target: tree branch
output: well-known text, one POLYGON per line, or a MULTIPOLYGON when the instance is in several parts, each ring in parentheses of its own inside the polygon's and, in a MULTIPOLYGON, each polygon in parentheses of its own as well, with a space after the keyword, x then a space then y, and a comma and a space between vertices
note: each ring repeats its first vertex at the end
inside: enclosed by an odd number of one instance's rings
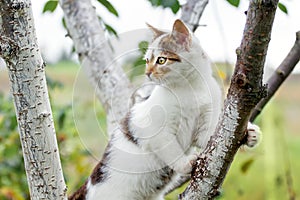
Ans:
POLYGON ((207 4, 208 4, 208 0, 188 0, 186 4, 182 6, 181 20, 183 20, 188 27, 188 28, 194 32, 195 32, 199 25, 199 22, 202 15, 207 4))
POLYGON ((45 75, 45 67, 37 44, 31 7, 31 1, 17 0, 0 0, 1 31, 0 42, 0 55, 5 61, 7 66, 11 84, 11 91, 13 96, 18 124, 19 131, 28 183, 32 200, 47 199, 51 200, 66 199, 66 187, 63 176, 60 161, 52 114, 48 94, 45 75))
POLYGON ((245 28, 241 45, 237 50, 237 61, 227 97, 224 104, 224 109, 216 130, 215 134, 211 139, 207 147, 200 155, 196 165, 192 172, 191 182, 185 191, 180 195, 179 199, 211 199, 218 195, 218 190, 221 186, 236 152, 241 145, 246 133, 246 127, 252 110, 261 99, 265 93, 265 89, 262 84, 263 69, 267 50, 270 39, 271 31, 276 9, 279 0, 250 0, 245 28))
POLYGON ((63 10, 66 23, 69 33, 74 43, 76 51, 77 52, 82 66, 86 70, 90 80, 95 88, 96 93, 107 114, 107 125, 108 133, 111 133, 114 128, 117 127, 119 121, 124 117, 128 110, 128 101, 132 92, 131 85, 122 68, 112 61, 114 59, 112 50, 109 45, 99 21, 94 8, 92 5, 90 0, 60 0, 60 4, 63 10))
POLYGON ((267 93, 268 95, 259 102, 256 106, 251 115, 250 120, 252 123, 255 119, 260 113, 264 107, 267 103, 272 97, 281 85, 293 70, 296 65, 299 61, 300 57, 300 32, 299 30, 296 34, 296 40, 292 48, 286 57, 278 67, 272 75, 267 82, 268 89, 267 93))

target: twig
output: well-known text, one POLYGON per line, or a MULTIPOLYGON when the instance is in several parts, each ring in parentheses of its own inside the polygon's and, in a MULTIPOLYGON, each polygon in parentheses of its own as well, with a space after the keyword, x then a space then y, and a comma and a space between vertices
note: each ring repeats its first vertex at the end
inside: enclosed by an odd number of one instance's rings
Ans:
POLYGON ((292 48, 286 57, 279 66, 269 79, 267 82, 268 88, 267 93, 269 94, 259 102, 253 111, 250 118, 250 120, 252 123, 255 119, 261 112, 264 107, 269 101, 281 85, 289 75, 299 61, 300 57, 300 32, 299 30, 296 34, 296 40, 292 48))
POLYGON ((199 22, 205 8, 208 3, 209 0, 188 0, 186 4, 182 6, 181 21, 182 19, 189 28, 191 30, 194 32, 196 31, 196 30, 199 26, 199 22))

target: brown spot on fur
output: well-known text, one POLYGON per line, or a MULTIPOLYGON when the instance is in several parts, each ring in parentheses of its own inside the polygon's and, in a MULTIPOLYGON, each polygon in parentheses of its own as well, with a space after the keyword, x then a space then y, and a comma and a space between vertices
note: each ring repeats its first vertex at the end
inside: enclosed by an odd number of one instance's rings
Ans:
POLYGON ((174 23, 172 32, 169 34, 161 38, 161 41, 159 42, 159 46, 164 49, 168 51, 174 52, 178 52, 183 50, 188 51, 189 51, 192 41, 192 39, 188 29, 181 20, 176 20, 174 23))
POLYGON ((191 37, 188 29, 185 25, 181 20, 177 19, 174 23, 172 33, 172 35, 175 39, 177 44, 181 45, 182 46, 188 51, 191 43, 191 37))
POLYGON ((128 140, 134 143, 134 144, 138 144, 137 138, 134 137, 130 131, 129 126, 130 113, 127 113, 127 114, 121 122, 121 130, 122 132, 128 140))
POLYGON ((171 52, 177 52, 182 49, 176 42, 175 38, 171 35, 167 35, 163 37, 159 43, 158 46, 162 48, 163 50, 171 52))
POLYGON ((91 179, 91 183, 94 185, 98 183, 100 183, 106 180, 107 177, 108 179, 108 172, 105 172, 105 168, 108 160, 109 159, 110 151, 111 144, 109 143, 105 150, 104 154, 101 161, 97 164, 92 173, 90 177, 91 179))
MULTIPOLYGON (((90 177, 91 183, 94 185, 102 182, 108 178, 108 172, 105 172, 105 168, 108 160, 109 158, 111 144, 110 146, 110 142, 106 148, 106 149, 102 159, 96 166, 93 171, 90 177)), ((86 181, 76 192, 69 197, 68 196, 68 200, 86 200, 87 189, 87 185, 88 181, 86 181)))
POLYGON ((166 166, 167 167, 162 168, 160 176, 161 184, 156 186, 157 191, 158 190, 161 190, 163 188, 170 182, 172 177, 174 173, 174 172, 170 167, 166 166))
POLYGON ((69 197, 68 196, 68 200, 86 200, 87 188, 87 180, 78 190, 69 197))

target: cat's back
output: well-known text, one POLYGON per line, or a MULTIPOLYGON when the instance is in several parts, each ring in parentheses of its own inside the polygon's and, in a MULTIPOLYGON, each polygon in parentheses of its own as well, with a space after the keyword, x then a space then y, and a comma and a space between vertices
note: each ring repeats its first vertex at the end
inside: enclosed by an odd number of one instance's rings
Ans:
POLYGON ((157 200, 162 199, 162 190, 169 181, 173 174, 173 170, 168 167, 152 153, 143 150, 138 144, 139 141, 135 142, 129 140, 127 136, 119 130, 114 133, 113 140, 113 145, 106 150, 109 155, 109 160, 103 169, 105 172, 107 177, 105 181, 93 184, 89 181, 87 185, 88 191, 87 196, 87 200, 97 200, 101 199, 118 200, 125 200, 129 199, 136 200, 157 200))

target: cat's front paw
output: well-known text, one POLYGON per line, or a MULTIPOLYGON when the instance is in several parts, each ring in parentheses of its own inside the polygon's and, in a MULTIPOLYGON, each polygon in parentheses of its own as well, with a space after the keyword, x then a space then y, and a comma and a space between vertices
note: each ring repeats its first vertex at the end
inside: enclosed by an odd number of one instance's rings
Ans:
POLYGON ((190 155, 184 156, 177 160, 172 167, 177 173, 183 174, 187 174, 191 173, 193 165, 196 161, 198 156, 195 154, 190 155))
POLYGON ((261 132, 260 128, 256 125, 249 122, 248 121, 247 132, 247 138, 246 145, 251 148, 256 146, 259 142, 261 137, 261 132))

